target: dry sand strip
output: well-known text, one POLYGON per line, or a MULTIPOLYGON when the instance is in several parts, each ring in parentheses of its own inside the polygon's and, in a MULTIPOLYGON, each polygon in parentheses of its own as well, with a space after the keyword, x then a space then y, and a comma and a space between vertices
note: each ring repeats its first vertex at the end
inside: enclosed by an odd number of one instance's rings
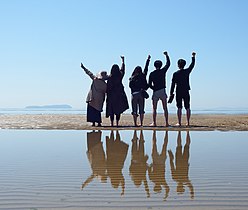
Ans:
MULTIPOLYGON (((209 131, 215 130, 226 131, 248 131, 248 114, 242 115, 233 115, 217 114, 213 115, 193 114, 191 118, 191 127, 184 126, 180 127, 174 126, 177 122, 177 115, 169 115, 169 119, 170 127, 165 127, 163 114, 158 114, 157 119, 157 127, 153 127, 149 126, 151 122, 152 118, 152 114, 146 114, 144 120, 144 127, 133 127, 133 121, 132 116, 128 114, 122 114, 120 122, 119 130, 132 130, 136 129, 151 130, 186 130, 209 131)), ((92 127, 91 124, 86 122, 86 116, 78 114, 73 115, 71 114, 24 114, 16 115, 6 114, 2 114, 0 117, 0 129, 27 129, 66 130, 97 130, 95 129, 104 130, 110 130, 118 128, 109 126, 110 122, 107 118, 103 117, 102 127, 92 127)), ((185 115, 181 121, 186 124, 185 115)))

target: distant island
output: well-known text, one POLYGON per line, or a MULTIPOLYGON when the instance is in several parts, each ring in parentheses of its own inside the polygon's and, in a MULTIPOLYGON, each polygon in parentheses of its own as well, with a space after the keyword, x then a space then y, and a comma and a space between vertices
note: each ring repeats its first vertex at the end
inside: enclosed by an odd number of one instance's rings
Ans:
POLYGON ((26 106, 25 109, 72 109, 72 106, 66 104, 63 104, 59 105, 50 105, 36 106, 26 106))

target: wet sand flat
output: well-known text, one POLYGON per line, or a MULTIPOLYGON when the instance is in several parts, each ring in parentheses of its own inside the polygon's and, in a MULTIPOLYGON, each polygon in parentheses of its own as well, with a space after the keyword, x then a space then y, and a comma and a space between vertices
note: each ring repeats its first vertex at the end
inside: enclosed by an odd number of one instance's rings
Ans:
POLYGON ((248 144, 246 131, 227 132, 213 131, 206 131, 125 130, 105 130, 101 131, 81 130, 40 130, 6 129, 0 131, 0 210, 31 210, 54 209, 58 210, 101 209, 179 209, 186 210, 190 209, 207 210, 248 210, 248 169, 247 165, 248 155, 247 150, 248 144))
MULTIPOLYGON (((34 115, 30 114, 26 114, 12 115, 4 114, 0 116, 0 129, 44 129, 51 130, 49 129, 68 130, 78 130, 99 129, 96 127, 92 127, 91 124, 86 122, 86 116, 78 114, 73 115, 71 114, 36 114, 34 115)), ((248 131, 248 114, 233 115, 217 114, 214 115, 192 114, 190 127, 183 126, 179 128, 174 125, 177 123, 177 116, 174 114, 169 116, 169 122, 171 126, 167 128, 164 127, 164 118, 162 114, 158 114, 157 121, 157 127, 151 127, 149 126, 152 120, 152 114, 146 114, 144 120, 144 125, 141 129, 147 130, 165 130, 179 130, 177 129, 186 130, 197 130, 201 131, 214 130, 228 131, 232 130, 241 131, 248 131)), ((141 128, 134 128, 132 116, 128 114, 123 114, 120 121, 120 127, 117 129, 139 129, 141 128)), ((110 123, 108 118, 102 117, 103 122, 102 125, 101 130, 107 129, 116 129, 109 126, 110 123)), ((182 124, 186 124, 185 115, 182 120, 182 124)))

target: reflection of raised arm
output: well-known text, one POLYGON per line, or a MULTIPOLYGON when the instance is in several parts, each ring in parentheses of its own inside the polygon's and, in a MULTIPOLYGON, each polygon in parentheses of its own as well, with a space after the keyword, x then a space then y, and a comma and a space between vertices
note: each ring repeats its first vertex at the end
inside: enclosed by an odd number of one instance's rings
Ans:
POLYGON ((95 79, 95 75, 90 71, 81 63, 81 67, 85 72, 86 74, 90 76, 91 79, 95 79))
POLYGON ((162 69, 165 71, 167 71, 170 66, 170 57, 169 59, 168 53, 166 50, 163 54, 165 55, 166 59, 166 64, 162 69))
POLYGON ((83 188, 89 184, 94 178, 95 176, 93 174, 89 177, 88 177, 86 181, 82 184, 81 189, 82 191, 83 189, 83 188))
POLYGON ((121 68, 120 70, 123 75, 125 74, 125 61, 124 56, 121 56, 122 63, 121 68))
POLYGON ((191 199, 194 199, 194 188, 190 180, 187 184, 187 186, 188 186, 190 191, 191 199))
POLYGON ((147 58, 144 70, 144 73, 146 76, 148 72, 148 68, 151 56, 149 55, 148 54, 148 58, 147 58))
POLYGON ((194 51, 192 54, 192 61, 189 67, 188 68, 189 71, 191 72, 193 70, 195 63, 195 57, 196 53, 194 51))

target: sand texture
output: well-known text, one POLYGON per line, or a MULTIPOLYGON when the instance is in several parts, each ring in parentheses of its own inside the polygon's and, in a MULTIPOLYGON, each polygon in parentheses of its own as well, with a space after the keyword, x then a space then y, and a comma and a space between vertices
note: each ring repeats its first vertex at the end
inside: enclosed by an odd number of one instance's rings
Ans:
MULTIPOLYGON (((33 114, 13 115, 4 114, 0 116, 0 129, 44 129, 51 130, 49 129, 66 130, 84 130, 99 129, 103 130, 108 129, 116 129, 116 127, 110 127, 110 122, 108 118, 102 117, 103 122, 100 128, 91 126, 91 123, 86 122, 86 116, 77 114, 78 115, 66 114, 41 114, 31 115, 33 114)), ((175 126, 177 122, 177 115, 169 115, 169 119, 170 127, 164 127, 164 118, 162 114, 158 114, 157 119, 157 127, 153 127, 149 126, 152 121, 152 114, 146 114, 144 120, 144 125, 142 129, 147 130, 188 130, 209 131, 213 130, 230 131, 232 130, 237 131, 248 131, 248 115, 229 115, 219 114, 211 115, 193 114, 191 118, 191 126, 188 127, 186 126, 179 127, 175 126)), ((133 127, 133 120, 131 115, 127 114, 123 114, 121 117, 119 129, 141 129, 140 127, 133 127)), ((186 122, 185 115, 182 120, 183 126, 186 122)))

